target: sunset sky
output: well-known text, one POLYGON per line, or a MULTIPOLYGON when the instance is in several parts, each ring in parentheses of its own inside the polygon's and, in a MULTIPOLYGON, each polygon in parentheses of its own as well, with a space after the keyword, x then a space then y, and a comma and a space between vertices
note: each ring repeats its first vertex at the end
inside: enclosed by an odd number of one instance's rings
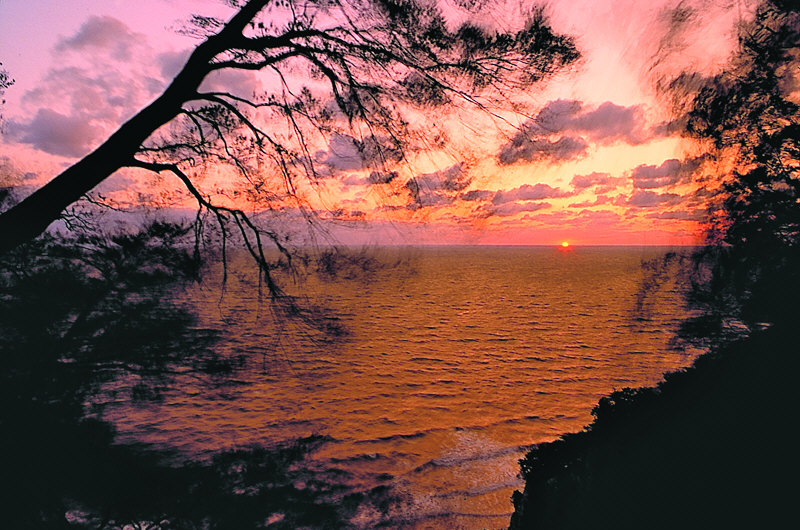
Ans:
MULTIPOLYGON (((691 175, 714 173, 698 145, 680 137, 669 96, 656 90, 657 83, 686 71, 709 77, 720 70, 733 51, 736 23, 749 16, 756 4, 750 2, 555 0, 546 4, 554 30, 574 36, 582 58, 567 70, 514 98, 526 102, 528 114, 499 111, 500 120, 474 111, 435 116, 416 114, 417 127, 436 119, 451 141, 446 148, 412 155, 398 169, 403 186, 370 182, 370 170, 358 158, 350 137, 334 134, 315 147, 314 160, 330 174, 307 200, 335 224, 335 232, 343 242, 501 244, 690 244, 698 242, 705 198, 692 187, 691 175)), ((231 12, 217 1, 161 0, 1 0, 0 5, 0 60, 17 83, 6 92, 4 133, 0 139, 0 185, 37 186, 89 152, 122 123, 161 92, 198 41, 177 32, 191 13, 214 14, 227 18, 231 12)), ((157 186, 175 187, 174 181, 153 183, 137 173, 126 172, 104 183, 100 192, 129 202, 157 186)), ((268 83, 256 74, 241 74, 214 81, 247 90, 268 90, 268 83)), ((503 29, 526 2, 505 10, 488 7, 483 21, 503 29)), ((213 187, 227 178, 220 172, 213 187)))

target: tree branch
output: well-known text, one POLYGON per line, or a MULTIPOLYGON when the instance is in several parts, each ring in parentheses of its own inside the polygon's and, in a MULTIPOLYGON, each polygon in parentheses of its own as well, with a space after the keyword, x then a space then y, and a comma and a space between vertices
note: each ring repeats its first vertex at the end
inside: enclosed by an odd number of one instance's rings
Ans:
POLYGON ((200 208, 205 208, 215 215, 225 238, 225 223, 228 219, 227 214, 235 223, 249 253, 257 262, 263 274, 271 295, 276 297, 283 294, 273 279, 270 273, 271 266, 267 260, 261 238, 262 234, 268 236, 279 252, 291 263, 291 255, 286 247, 284 247, 275 233, 258 228, 246 213, 242 209, 228 207, 215 204, 205 197, 186 174, 175 164, 167 164, 142 161, 134 158, 126 165, 159 173, 165 171, 171 172, 181 181, 189 192, 196 200, 200 208))

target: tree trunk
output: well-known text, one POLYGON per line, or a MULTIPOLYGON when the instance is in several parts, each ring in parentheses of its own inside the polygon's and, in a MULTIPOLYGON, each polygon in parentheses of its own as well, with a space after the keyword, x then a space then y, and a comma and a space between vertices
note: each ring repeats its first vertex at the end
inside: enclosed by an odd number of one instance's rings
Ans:
POLYGON ((120 168, 128 165, 142 144, 155 130, 175 117, 185 99, 179 97, 177 84, 180 76, 170 86, 164 94, 124 124, 104 143, 77 163, 71 166, 41 188, 0 216, 0 255, 41 234, 70 205, 120 168))
POLYGON ((183 103, 195 93, 208 71, 208 64, 215 54, 217 39, 211 38, 198 47, 182 70, 161 96, 125 123, 100 146, 81 160, 64 171, 31 195, 0 216, 0 256, 43 233, 51 223, 57 220, 65 209, 119 169, 129 165, 144 141, 157 129, 174 118, 180 111, 183 103))
POLYGON ((67 169, 41 188, 0 216, 0 256, 43 233, 51 223, 57 220, 65 209, 119 169, 129 165, 144 141, 160 127, 174 118, 180 111, 183 104, 194 96, 203 80, 210 70, 210 63, 215 57, 242 36, 242 32, 246 26, 270 0, 250 0, 217 34, 210 37, 196 48, 181 71, 165 90, 163 94, 125 123, 100 146, 81 160, 67 169))

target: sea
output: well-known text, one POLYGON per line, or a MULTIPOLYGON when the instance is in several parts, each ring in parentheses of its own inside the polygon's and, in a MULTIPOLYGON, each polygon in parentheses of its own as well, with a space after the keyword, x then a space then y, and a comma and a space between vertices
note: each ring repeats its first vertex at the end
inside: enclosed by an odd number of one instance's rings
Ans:
POLYGON ((298 489, 317 479, 332 482, 325 501, 350 500, 344 527, 506 529, 513 510, 511 492, 523 488, 518 461, 533 446, 582 429, 592 421, 591 412, 599 398, 617 389, 658 384, 665 373, 687 367, 701 351, 679 340, 677 328, 687 316, 685 271, 692 248, 638 247, 382 247, 350 250, 345 258, 276 273, 291 302, 273 302, 252 261, 242 256, 228 262, 224 281, 222 264, 211 264, 203 282, 176 291, 174 298, 197 315, 197 328, 217 333, 213 354, 236 363, 224 376, 205 376, 178 367, 157 401, 135 401, 111 390, 102 404, 102 416, 116 426, 119 442, 141 444, 167 451, 176 462, 209 459, 219 452, 248 447, 272 447, 316 436, 313 448, 292 466, 298 489))

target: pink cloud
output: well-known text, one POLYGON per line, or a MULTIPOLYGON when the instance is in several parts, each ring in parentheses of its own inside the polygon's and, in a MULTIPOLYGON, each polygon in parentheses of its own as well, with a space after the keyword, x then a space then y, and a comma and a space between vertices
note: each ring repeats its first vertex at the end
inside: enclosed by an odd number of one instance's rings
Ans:
POLYGON ((11 124, 9 134, 23 143, 27 143, 38 149, 53 154, 70 157, 80 157, 86 154, 97 145, 104 135, 105 129, 94 124, 84 115, 65 115, 46 108, 38 111, 32 121, 26 124, 11 124))
POLYGON ((573 188, 578 189, 583 189, 598 185, 604 185, 612 183, 612 178, 609 173, 593 172, 586 175, 576 175, 572 178, 570 183, 573 188))
POLYGON ((471 190, 461 194, 459 198, 465 201, 484 201, 488 200, 494 196, 496 193, 488 190, 471 190))
POLYGON ((103 16, 92 16, 84 22, 76 34, 71 37, 60 39, 55 46, 55 50, 59 52, 72 51, 81 51, 89 49, 111 50, 114 58, 122 61, 126 61, 132 58, 131 48, 135 45, 138 39, 136 34, 131 31, 124 23, 113 17, 107 15, 103 16))
POLYGON ((319 150, 314 155, 315 163, 325 167, 327 176, 332 176, 341 171, 356 170, 382 166, 384 163, 401 161, 403 154, 388 138, 368 137, 361 140, 345 134, 335 133, 330 136, 327 150, 319 150))
POLYGON ((652 213, 645 216, 646 218, 661 219, 676 220, 697 221, 702 220, 706 214, 705 210, 684 211, 680 210, 678 211, 652 213))
POLYGON ((501 164, 511 164, 521 160, 527 161, 546 160, 556 162, 574 159, 585 155, 590 143, 606 144, 621 142, 635 145, 645 142, 656 134, 645 129, 645 120, 643 108, 639 105, 623 106, 607 101, 595 108, 585 109, 582 102, 575 100, 559 100, 549 102, 533 119, 525 123, 509 142, 502 147, 497 157, 501 164), (559 135, 558 139, 552 140, 553 135, 559 135))
POLYGON ((551 207, 550 203, 524 203, 515 202, 511 203, 504 203, 497 206, 493 206, 487 209, 490 215, 493 215, 501 217, 509 217, 524 212, 533 212, 551 207))
POLYGON ((574 159, 583 156, 588 149, 588 145, 582 138, 562 137, 552 142, 546 138, 531 138, 519 134, 503 147, 498 155, 498 159, 501 164, 508 165, 522 160, 527 161, 547 161, 556 162, 574 159))
POLYGON ((542 200, 543 199, 569 197, 572 193, 561 190, 542 183, 538 183, 532 186, 527 184, 508 190, 501 190, 496 192, 491 202, 496 205, 516 201, 542 200))
POLYGON ((579 203, 575 203, 569 204, 569 208, 584 208, 597 206, 604 205, 612 203, 612 199, 606 195, 598 195, 594 201, 586 201, 579 203))
POLYGON ((665 205, 674 205, 682 200, 682 196, 672 193, 657 194, 656 192, 636 190, 627 201, 627 204, 636 207, 651 207, 665 205))
POLYGON ((644 189, 653 189, 673 185, 686 180, 700 164, 700 159, 690 159, 682 162, 676 159, 671 159, 664 161, 660 166, 642 164, 636 167, 631 173, 631 177, 635 188, 644 189))
POLYGON ((459 163, 439 171, 418 175, 408 180, 405 185, 409 192, 412 200, 411 209, 416 209, 422 207, 446 205, 452 203, 456 197, 455 193, 463 190, 471 183, 472 179, 463 164, 459 163))

